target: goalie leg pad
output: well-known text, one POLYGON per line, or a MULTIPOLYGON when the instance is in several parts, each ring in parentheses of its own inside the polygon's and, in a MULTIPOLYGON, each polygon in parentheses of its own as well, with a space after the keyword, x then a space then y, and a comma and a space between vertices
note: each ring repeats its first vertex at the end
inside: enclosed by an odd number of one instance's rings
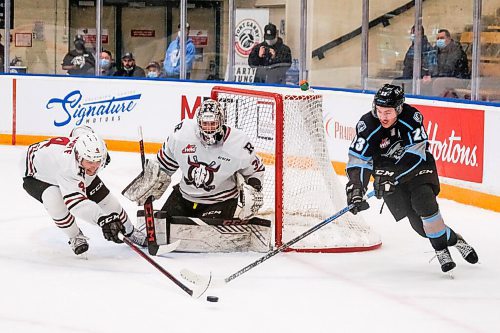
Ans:
MULTIPOLYGON (((164 245, 169 244, 169 229, 166 222, 167 216, 166 212, 162 211, 155 211, 153 215, 154 219, 155 232, 157 245, 164 245)), ((137 229, 143 232, 146 228, 145 223, 145 217, 144 210, 137 210, 137 229)))
POLYGON ((159 199, 170 185, 171 179, 170 175, 168 175, 166 171, 162 169, 160 165, 157 161, 148 159, 144 166, 144 171, 129 184, 122 192, 123 195, 130 200, 137 202, 138 205, 143 205, 150 196, 155 200, 159 199))

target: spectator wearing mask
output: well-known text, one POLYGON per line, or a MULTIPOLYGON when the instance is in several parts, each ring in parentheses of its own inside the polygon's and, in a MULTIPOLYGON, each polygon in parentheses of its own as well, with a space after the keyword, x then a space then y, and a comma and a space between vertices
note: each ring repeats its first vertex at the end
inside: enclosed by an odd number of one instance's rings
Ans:
POLYGON ((146 67, 146 77, 151 78, 155 78, 162 77, 162 74, 160 69, 160 65, 158 62, 154 61, 151 61, 146 67))
POLYGON ((90 51, 85 48, 85 43, 84 39, 82 35, 77 35, 74 40, 74 49, 68 52, 65 56, 63 60, 62 67, 63 70, 66 70, 69 75, 78 75, 89 76, 95 74, 95 60, 94 55, 90 51))
POLYGON ((450 33, 447 29, 440 29, 438 32, 436 41, 437 53, 437 76, 442 77, 452 77, 466 79, 470 78, 468 64, 467 56, 460 43, 453 40, 450 33))
POLYGON ((144 69, 136 65, 135 60, 135 59, 132 53, 128 52, 123 55, 121 59, 122 64, 122 68, 116 71, 113 75, 113 76, 136 77, 145 77, 145 73, 144 69))
MULTIPOLYGON (((437 52, 429 42, 427 37, 425 36, 423 27, 421 27, 421 39, 422 37, 421 46, 421 74, 420 78, 432 76, 436 69, 437 61, 436 54, 437 52)), ((403 63, 403 79, 413 79, 414 46, 415 34, 415 27, 413 26, 410 33, 411 45, 408 50, 405 56, 403 63)))
POLYGON ((277 29, 275 25, 269 22, 264 29, 264 42, 255 45, 252 49, 248 59, 249 66, 253 68, 257 68, 254 80, 254 82, 280 83, 284 83, 287 69, 291 66, 292 61, 290 48, 284 44, 282 38, 277 36, 277 29))
MULTIPOLYGON (((169 45, 166 51, 164 62, 164 70, 166 77, 171 78, 180 78, 180 62, 181 58, 180 45, 180 37, 181 31, 179 30, 177 36, 169 45)), ((186 66, 186 78, 189 79, 192 70, 195 54, 195 47, 193 41, 189 36, 190 27, 189 23, 186 23, 186 44, 185 58, 186 66)), ((180 23, 177 28, 180 29, 180 23)))
POLYGON ((100 64, 101 76, 113 76, 113 75, 116 71, 116 65, 112 57, 112 53, 108 50, 102 50, 101 54, 100 55, 100 64))

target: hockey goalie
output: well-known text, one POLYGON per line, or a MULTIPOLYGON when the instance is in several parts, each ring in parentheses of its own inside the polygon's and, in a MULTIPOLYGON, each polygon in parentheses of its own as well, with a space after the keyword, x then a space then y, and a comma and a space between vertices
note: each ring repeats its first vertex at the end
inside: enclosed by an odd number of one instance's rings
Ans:
MULTIPOLYGON (((224 110, 218 102, 210 99, 203 102, 197 110, 195 118, 185 120, 178 124, 163 144, 155 159, 147 159, 143 171, 123 190, 123 195, 140 206, 151 196, 154 201, 160 198, 170 185, 172 175, 179 169, 181 176, 180 183, 174 185, 171 193, 159 212, 154 215, 157 245, 169 244, 181 239, 180 245, 177 250, 199 252, 268 251, 270 247, 271 233, 271 222, 254 216, 263 205, 262 188, 265 166, 255 152, 254 147, 247 135, 237 128, 226 125, 224 110)), ((139 226, 144 220, 144 211, 138 211, 139 226)))

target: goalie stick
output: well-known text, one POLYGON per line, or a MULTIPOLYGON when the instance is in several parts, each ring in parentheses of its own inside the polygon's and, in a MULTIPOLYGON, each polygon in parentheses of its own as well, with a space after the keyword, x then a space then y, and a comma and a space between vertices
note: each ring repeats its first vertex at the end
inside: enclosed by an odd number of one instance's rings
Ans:
MULTIPOLYGON (((354 204, 350 204, 333 215, 289 241, 283 244, 278 248, 269 252, 265 255, 222 280, 214 280, 212 284, 216 286, 223 285, 228 283, 241 275, 288 248, 299 241, 316 231, 340 217, 354 208, 354 204)), ((187 269, 181 269, 181 276, 186 280, 196 285, 202 285, 208 278, 187 269)), ((367 194, 367 200, 375 195, 375 191, 372 191, 367 194)))
MULTIPOLYGON (((148 246, 148 251, 150 255, 157 255, 159 252, 159 246, 156 241, 156 235, 154 221, 154 214, 152 201, 152 197, 150 195, 144 204, 145 221, 146 229, 146 234, 148 246)), ((142 130, 142 126, 139 126, 139 133, 140 139, 139 141, 142 167, 143 173, 145 168, 145 153, 143 135, 142 130)))
POLYGON ((204 281, 199 281, 197 288, 191 289, 176 278, 155 261, 143 252, 133 243, 127 238, 123 234, 119 233, 118 237, 134 251, 168 278, 173 282, 185 292, 194 298, 200 298, 207 290, 210 285, 211 279, 211 275, 204 281))

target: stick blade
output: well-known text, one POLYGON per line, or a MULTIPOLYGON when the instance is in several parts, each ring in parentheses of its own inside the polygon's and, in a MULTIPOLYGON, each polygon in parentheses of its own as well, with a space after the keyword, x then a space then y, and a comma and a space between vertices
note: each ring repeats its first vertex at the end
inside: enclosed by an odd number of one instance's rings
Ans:
POLYGON ((181 277, 187 281, 197 286, 203 286, 209 278, 210 280, 210 285, 215 288, 225 285, 225 281, 223 280, 217 279, 212 277, 211 272, 209 276, 205 276, 184 268, 180 272, 181 277))
POLYGON ((181 242, 181 240, 177 240, 176 242, 164 245, 159 246, 155 255, 158 256, 159 256, 175 251, 179 246, 181 242))
POLYGON ((205 279, 200 280, 198 284, 195 284, 196 287, 194 288, 193 289, 192 297, 197 299, 204 295, 205 293, 208 289, 211 283, 212 279, 212 277, 211 272, 210 272, 208 277, 203 278, 205 279))

